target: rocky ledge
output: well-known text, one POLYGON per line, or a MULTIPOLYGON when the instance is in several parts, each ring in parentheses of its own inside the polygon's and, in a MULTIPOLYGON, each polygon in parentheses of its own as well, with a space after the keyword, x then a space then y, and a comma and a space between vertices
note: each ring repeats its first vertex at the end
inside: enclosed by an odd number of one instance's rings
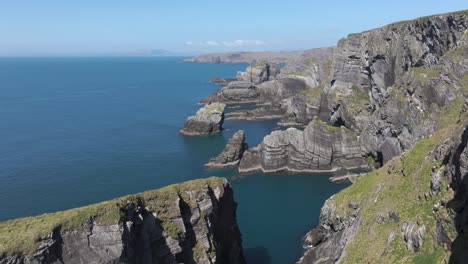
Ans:
POLYGON ((340 168, 362 168, 368 166, 366 159, 362 157, 360 144, 356 135, 349 130, 343 127, 339 128, 330 126, 317 120, 312 120, 303 131, 295 128, 290 128, 283 131, 274 131, 269 135, 256 147, 246 151, 240 163, 239 170, 241 172, 261 171, 266 172, 286 171, 297 172, 311 172, 319 170, 334 170, 340 168))
POLYGON ((219 132, 222 130, 222 126, 224 121, 224 114, 225 104, 219 103, 212 103, 205 106, 198 111, 195 116, 189 117, 185 123, 184 128, 180 132, 181 134, 190 136, 203 135, 207 135, 219 132))
POLYGON ((61 212, 7 221, 0 223, 0 263, 5 264, 30 263, 244 263, 240 234, 236 220, 236 204, 233 198, 233 190, 224 178, 210 178, 169 186, 161 189, 128 196, 97 204, 61 212))
POLYGON ((216 157, 211 159, 205 166, 205 168, 220 168, 236 166, 240 161, 242 157, 244 152, 247 148, 247 144, 245 142, 245 134, 243 130, 238 130, 228 142, 225 147, 223 151, 216 157))

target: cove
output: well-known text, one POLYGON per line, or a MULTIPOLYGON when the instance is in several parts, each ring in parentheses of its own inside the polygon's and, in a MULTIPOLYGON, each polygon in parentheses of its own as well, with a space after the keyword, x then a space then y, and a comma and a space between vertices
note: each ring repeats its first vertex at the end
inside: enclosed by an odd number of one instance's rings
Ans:
POLYGON ((4 220, 77 207, 129 194, 157 188, 170 184, 214 175, 228 177, 232 182, 238 204, 238 221, 243 237, 243 244, 248 263, 292 263, 301 253, 301 237, 317 223, 321 205, 330 196, 346 186, 330 184, 326 175, 253 174, 239 177, 234 170, 204 170, 202 165, 222 150, 227 140, 239 129, 245 130, 247 143, 253 147, 271 131, 279 128, 274 121, 249 122, 226 120, 223 133, 207 137, 183 137, 177 133, 187 117, 194 114, 200 106, 196 103, 220 87, 208 82, 214 75, 226 78, 245 68, 244 64, 192 64, 178 63, 184 58, 0 58, 0 165, 0 220, 4 220))

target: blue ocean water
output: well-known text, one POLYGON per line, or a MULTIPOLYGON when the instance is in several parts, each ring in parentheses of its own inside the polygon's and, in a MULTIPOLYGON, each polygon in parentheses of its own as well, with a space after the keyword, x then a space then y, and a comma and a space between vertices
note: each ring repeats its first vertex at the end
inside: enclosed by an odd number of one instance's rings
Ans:
POLYGON ((223 133, 207 137, 184 137, 178 134, 186 118, 200 109, 197 102, 219 88, 207 80, 215 76, 232 77, 239 70, 243 70, 247 65, 183 64, 180 58, 1 58, 0 66, 0 221, 81 206, 182 181, 211 176, 224 176, 231 179, 238 204, 238 220, 243 237, 243 244, 249 263, 292 263, 302 252, 301 237, 318 222, 319 211, 324 200, 345 186, 329 184, 327 175, 313 175, 257 174, 239 177, 234 170, 205 170, 201 166, 223 149, 226 141, 239 129, 245 129, 247 143, 251 146, 258 144, 264 136, 277 127, 276 121, 247 122, 226 120, 223 133))

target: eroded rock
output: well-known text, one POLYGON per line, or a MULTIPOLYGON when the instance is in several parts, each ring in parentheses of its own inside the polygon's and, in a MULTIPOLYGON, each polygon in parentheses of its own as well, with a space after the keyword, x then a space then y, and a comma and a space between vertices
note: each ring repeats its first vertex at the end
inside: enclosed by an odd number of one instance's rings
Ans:
POLYGON ((243 130, 238 130, 228 142, 225 147, 223 151, 216 157, 211 159, 206 165, 205 163, 205 168, 219 168, 230 167, 238 165, 247 146, 245 142, 245 134, 243 130))
POLYGON ((185 123, 184 128, 180 132, 181 134, 190 136, 207 135, 219 132, 222 130, 222 126, 224 121, 224 114, 225 104, 219 103, 214 103, 203 106, 204 107, 197 111, 196 115, 189 117, 185 123))

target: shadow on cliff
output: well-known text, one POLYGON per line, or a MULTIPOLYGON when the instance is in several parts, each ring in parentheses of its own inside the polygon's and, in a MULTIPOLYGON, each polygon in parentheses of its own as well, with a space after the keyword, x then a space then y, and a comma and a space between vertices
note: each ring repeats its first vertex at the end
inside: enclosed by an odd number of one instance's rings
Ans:
POLYGON ((468 143, 468 127, 467 125, 462 136, 461 141, 453 155, 444 161, 444 163, 449 163, 448 165, 452 178, 451 186, 455 192, 454 198, 446 206, 453 209, 456 214, 454 222, 458 235, 451 245, 451 249, 452 253, 449 262, 451 264, 467 263, 468 255, 468 178, 468 166, 466 169, 468 159, 467 155, 468 151, 467 147, 468 143))
POLYGON ((268 251, 265 247, 257 246, 259 247, 244 249, 244 253, 245 257, 247 263, 258 264, 268 264, 272 263, 272 260, 270 255, 268 251))
POLYGON ((122 209, 123 215, 120 221, 123 225, 122 241, 124 246, 123 251, 120 257, 120 261, 126 263, 152 263, 156 262, 171 263, 177 263, 176 258, 171 252, 169 245, 167 245, 163 232, 164 231, 161 220, 157 218, 150 212, 145 209, 145 205, 140 198, 136 203, 130 205, 128 208, 122 209))

